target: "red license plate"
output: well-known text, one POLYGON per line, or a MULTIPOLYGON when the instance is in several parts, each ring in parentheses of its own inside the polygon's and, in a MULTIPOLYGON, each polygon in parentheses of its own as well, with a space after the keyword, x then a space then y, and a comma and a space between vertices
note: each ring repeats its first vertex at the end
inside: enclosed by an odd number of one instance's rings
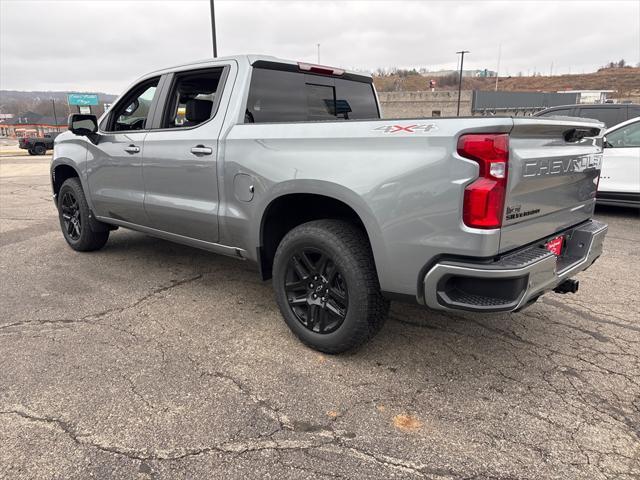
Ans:
POLYGON ((557 256, 561 256, 563 245, 564 245, 565 235, 560 236, 556 237, 545 244, 545 248, 552 253, 557 256))

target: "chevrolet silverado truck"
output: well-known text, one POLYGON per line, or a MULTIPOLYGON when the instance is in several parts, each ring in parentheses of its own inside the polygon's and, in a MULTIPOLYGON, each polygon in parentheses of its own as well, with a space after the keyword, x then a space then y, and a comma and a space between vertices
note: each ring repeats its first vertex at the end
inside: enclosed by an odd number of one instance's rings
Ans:
POLYGON ((486 117, 383 119, 371 77, 362 73, 262 56, 248 55, 214 59, 153 72, 137 80, 99 120, 90 115, 72 114, 69 119, 69 130, 56 139, 51 168, 53 195, 65 241, 76 251, 89 251, 103 248, 112 230, 121 227, 255 263, 263 279, 272 279, 277 303, 287 325, 308 347, 336 354, 359 346, 381 329, 391 300, 405 300, 439 311, 512 312, 528 307, 547 291, 576 292, 579 283, 573 277, 600 257, 607 226, 592 218, 602 158, 604 124, 582 119, 486 117))
POLYGON ((54 141, 58 133, 48 133, 40 137, 20 137, 18 143, 19 149, 26 149, 30 155, 45 155, 47 151, 54 148, 54 141))

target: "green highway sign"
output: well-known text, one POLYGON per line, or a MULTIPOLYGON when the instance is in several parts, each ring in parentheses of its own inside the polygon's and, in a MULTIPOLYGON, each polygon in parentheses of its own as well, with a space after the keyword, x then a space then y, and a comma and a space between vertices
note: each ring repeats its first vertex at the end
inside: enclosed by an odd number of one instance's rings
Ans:
POLYGON ((71 106, 97 106, 99 103, 98 94, 86 94, 72 93, 68 95, 68 104, 71 106))

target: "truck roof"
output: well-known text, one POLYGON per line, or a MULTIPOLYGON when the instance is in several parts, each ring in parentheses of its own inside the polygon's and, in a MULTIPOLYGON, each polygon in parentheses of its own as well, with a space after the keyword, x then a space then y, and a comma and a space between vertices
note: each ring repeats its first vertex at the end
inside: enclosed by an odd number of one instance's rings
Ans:
MULTIPOLYGON (((241 55, 236 55, 212 58, 204 59, 176 65, 147 73, 142 78, 155 74, 160 74, 170 72, 177 69, 181 69, 187 67, 202 65, 217 61, 221 61, 234 60, 240 62, 245 61, 252 65, 257 62, 260 61, 293 65, 298 65, 298 63, 312 63, 310 62, 301 62, 294 60, 279 58, 274 56, 258 54, 245 54, 241 55)), ((345 73, 372 78, 370 73, 363 72, 341 68, 345 73)))

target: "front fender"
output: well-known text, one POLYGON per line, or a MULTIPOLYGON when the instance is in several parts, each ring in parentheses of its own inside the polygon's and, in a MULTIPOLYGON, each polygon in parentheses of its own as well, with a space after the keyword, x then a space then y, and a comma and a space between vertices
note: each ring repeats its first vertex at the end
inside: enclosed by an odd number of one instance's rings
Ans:
POLYGON ((86 180, 86 176, 87 142, 86 138, 77 136, 68 131, 56 137, 54 144, 54 150, 52 160, 50 167, 50 179, 53 191, 54 188, 53 181, 53 175, 54 171, 58 166, 65 165, 72 168, 77 172, 89 206, 93 209, 93 204, 86 180))

